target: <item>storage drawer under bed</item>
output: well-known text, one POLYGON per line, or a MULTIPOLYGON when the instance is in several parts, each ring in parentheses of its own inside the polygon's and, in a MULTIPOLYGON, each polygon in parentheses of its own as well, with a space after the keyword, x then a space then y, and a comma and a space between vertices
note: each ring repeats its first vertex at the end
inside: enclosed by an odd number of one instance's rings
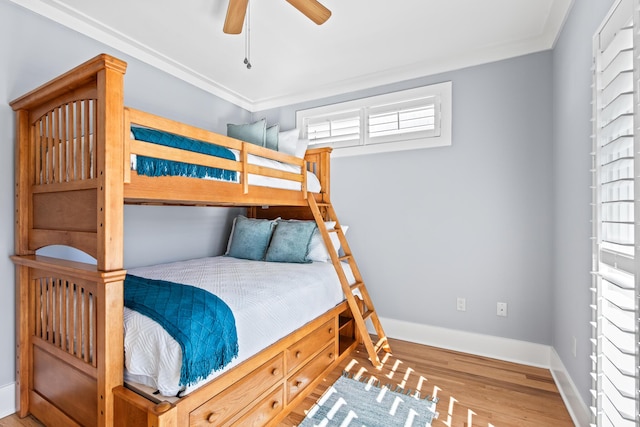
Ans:
POLYGON ((287 402, 291 402, 294 398, 322 374, 322 372, 336 360, 335 348, 334 347, 335 343, 333 341, 314 358, 288 379, 287 384, 287 402))
MULTIPOLYGON (((236 415, 251 407, 254 402, 265 392, 284 378, 283 356, 281 353, 255 370, 253 372, 212 398, 190 413, 190 426, 220 426, 229 424, 236 415)), ((280 399, 278 407, 282 408, 283 399, 280 399)))
POLYGON ((287 349, 286 352, 287 372, 290 373, 305 363, 317 352, 330 342, 334 343, 336 335, 335 320, 331 319, 315 330, 310 334, 287 349))

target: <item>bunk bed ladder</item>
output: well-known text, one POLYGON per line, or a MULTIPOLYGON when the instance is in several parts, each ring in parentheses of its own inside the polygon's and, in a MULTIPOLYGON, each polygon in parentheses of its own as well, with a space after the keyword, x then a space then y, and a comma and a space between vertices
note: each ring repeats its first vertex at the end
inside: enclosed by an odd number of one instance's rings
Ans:
POLYGON ((334 210, 330 201, 318 202, 312 197, 308 197, 309 206, 320 231, 341 283, 343 291, 347 300, 361 340, 364 344, 372 364, 379 368, 382 364, 378 355, 381 349, 388 353, 392 352, 387 338, 366 287, 334 210), (330 233, 337 233, 343 251, 343 255, 338 254, 331 242, 330 233), (355 279, 354 283, 350 284, 342 267, 343 260, 348 262, 355 279), (371 321, 377 335, 378 341, 374 344, 366 326, 366 320, 371 321), (335 228, 328 230, 325 225, 325 221, 335 221, 335 228), (354 293, 357 289, 362 299, 362 303, 359 303, 354 293))

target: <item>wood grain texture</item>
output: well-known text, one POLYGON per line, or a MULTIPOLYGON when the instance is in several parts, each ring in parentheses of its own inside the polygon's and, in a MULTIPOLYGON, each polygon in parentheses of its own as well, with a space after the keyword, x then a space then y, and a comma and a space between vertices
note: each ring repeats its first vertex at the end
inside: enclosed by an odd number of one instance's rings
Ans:
POLYGON ((440 417, 433 422, 433 427, 534 427, 550 426, 557 427, 574 425, 548 370, 391 339, 389 340, 394 354, 382 358, 384 363, 380 370, 373 368, 367 358, 367 351, 362 346, 335 369, 279 426, 286 427, 296 426, 303 420, 305 413, 331 384, 338 378, 343 369, 367 377, 374 376, 384 384, 400 385, 406 389, 421 390, 421 395, 434 394, 440 398, 437 408, 440 417))
MULTIPOLYGON (((573 426, 572 421, 548 370, 390 339, 390 343, 394 353, 385 359, 383 367, 379 370, 372 367, 363 347, 345 360, 281 423, 279 427, 291 427, 299 424, 307 411, 330 385, 338 378, 343 369, 366 376, 374 376, 386 384, 402 385, 406 388, 421 390, 421 394, 436 394, 440 399, 436 409, 440 415, 433 423, 433 427, 502 427, 551 426, 556 427, 573 426)), ((14 415, 0 420, 0 427, 42 426, 36 420, 30 417, 23 419, 14 415)))

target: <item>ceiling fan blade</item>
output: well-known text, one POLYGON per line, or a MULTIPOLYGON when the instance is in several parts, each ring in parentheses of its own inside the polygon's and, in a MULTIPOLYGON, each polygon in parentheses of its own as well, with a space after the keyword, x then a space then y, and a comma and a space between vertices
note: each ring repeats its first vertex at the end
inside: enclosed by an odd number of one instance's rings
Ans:
POLYGON ((316 0, 285 0, 288 2, 306 16, 314 22, 319 25, 323 24, 324 22, 328 20, 331 15, 331 11, 321 4, 316 0))
POLYGON ((229 4, 223 28, 223 32, 229 34, 241 34, 243 26, 248 3, 249 0, 229 0, 229 4))

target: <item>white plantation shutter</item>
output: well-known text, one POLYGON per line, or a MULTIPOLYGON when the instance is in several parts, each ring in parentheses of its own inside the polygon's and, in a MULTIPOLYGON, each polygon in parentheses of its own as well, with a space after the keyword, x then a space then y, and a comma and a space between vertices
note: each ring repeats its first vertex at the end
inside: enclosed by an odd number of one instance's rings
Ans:
POLYGON ((593 215, 594 235, 593 258, 594 281, 593 292, 593 408, 594 425, 618 427, 635 426, 638 421, 639 352, 638 347, 638 268, 639 252, 636 242, 640 243, 636 201, 640 199, 640 184, 634 172, 636 158, 640 145, 636 140, 634 123, 639 122, 635 116, 639 110, 633 94, 639 89, 633 85, 639 76, 634 55, 634 5, 637 0, 621 0, 616 3, 594 38, 594 87, 593 190, 594 208, 593 215))
POLYGON ((369 107, 366 111, 368 122, 368 130, 367 135, 368 143, 384 143, 392 141, 399 137, 415 139, 433 137, 439 135, 440 123, 439 98, 433 96, 394 104, 369 107))
POLYGON ((296 112, 296 125, 301 131, 302 137, 308 139, 310 146, 330 146, 336 149, 333 154, 338 156, 451 145, 451 100, 452 86, 451 81, 432 85, 322 106, 296 112))
POLYGON ((322 145, 331 144, 334 146, 349 146, 358 145, 360 141, 361 117, 361 112, 358 110, 353 110, 330 115, 313 117, 308 119, 305 124, 306 135, 310 145, 322 145))

